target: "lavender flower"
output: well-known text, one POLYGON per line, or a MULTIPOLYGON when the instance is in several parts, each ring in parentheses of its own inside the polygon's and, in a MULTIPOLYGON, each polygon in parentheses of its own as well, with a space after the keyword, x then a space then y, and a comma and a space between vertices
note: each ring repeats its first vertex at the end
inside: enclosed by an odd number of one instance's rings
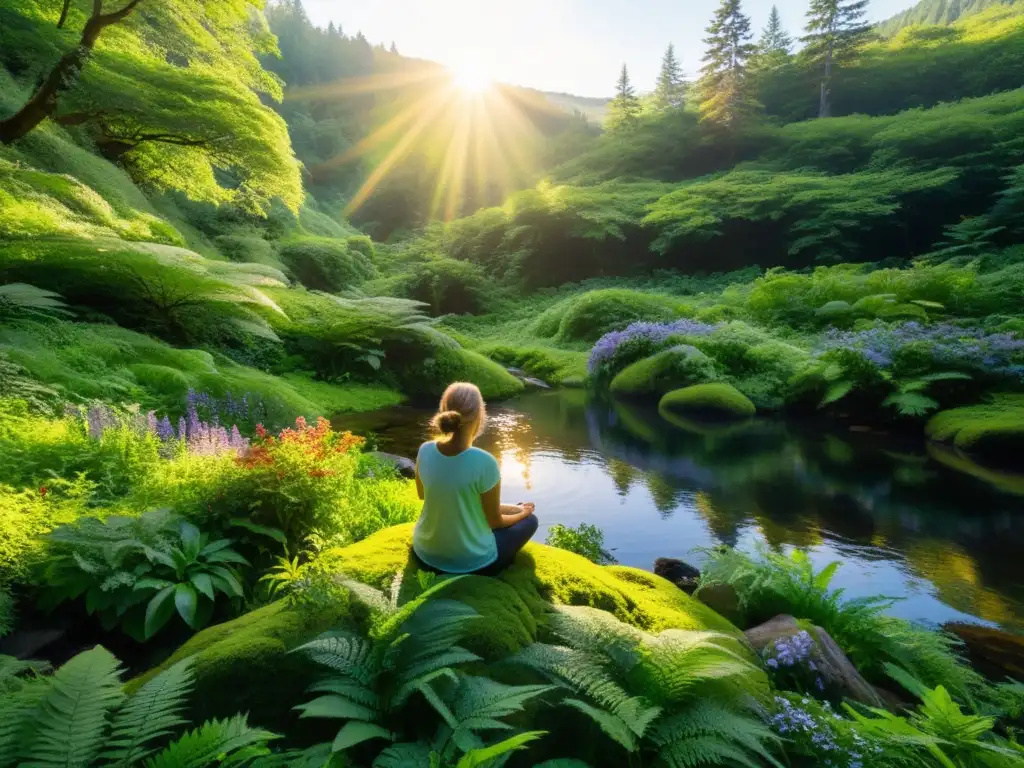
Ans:
POLYGON ((705 336, 718 329, 721 325, 710 325, 689 319, 682 319, 671 323, 634 322, 621 331, 614 331, 606 334, 597 341, 592 349, 588 362, 588 369, 592 375, 602 365, 611 359, 622 344, 635 339, 645 339, 655 344, 663 342, 674 336, 705 336))

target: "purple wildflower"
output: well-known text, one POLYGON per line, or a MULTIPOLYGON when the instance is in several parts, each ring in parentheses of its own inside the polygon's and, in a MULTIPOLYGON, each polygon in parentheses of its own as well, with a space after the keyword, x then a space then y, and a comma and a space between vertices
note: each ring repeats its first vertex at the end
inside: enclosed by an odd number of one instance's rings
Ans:
POLYGON ((644 339, 654 343, 661 343, 673 336, 705 336, 718 329, 721 325, 711 325, 688 319, 682 319, 671 323, 634 322, 622 330, 608 333, 601 337, 592 348, 588 362, 588 369, 592 375, 603 364, 612 358, 622 343, 636 339, 644 339))

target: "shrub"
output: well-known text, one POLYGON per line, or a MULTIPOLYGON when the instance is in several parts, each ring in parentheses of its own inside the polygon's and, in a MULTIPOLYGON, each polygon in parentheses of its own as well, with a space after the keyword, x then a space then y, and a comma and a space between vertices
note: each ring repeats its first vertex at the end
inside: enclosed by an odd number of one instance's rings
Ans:
POLYGON ((549 527, 546 541, 548 545, 576 553, 595 563, 603 565, 616 562, 614 558, 604 547, 604 533, 597 527, 586 523, 582 523, 574 528, 559 524, 555 524, 549 527))
POLYGON ((281 246, 279 255, 281 260, 292 275, 301 283, 309 288, 333 293, 352 287, 372 276, 374 271, 372 263, 366 253, 361 241, 351 244, 346 241, 328 238, 314 238, 310 237, 287 242, 281 246))
POLYGON ((674 415, 720 418, 726 419, 745 418, 752 416, 756 413, 756 407, 750 400, 731 385, 724 383, 709 383, 696 385, 672 391, 664 395, 659 402, 659 410, 674 415))
POLYGON ((406 297, 423 302, 429 306, 432 315, 437 316, 445 314, 474 314, 487 308, 492 292, 491 286, 492 282, 481 267, 471 262, 447 258, 441 258, 415 264, 411 277, 404 281, 403 293, 406 297))
POLYGON ((608 333, 601 337, 592 348, 588 361, 588 369, 591 376, 598 381, 610 380, 620 371, 632 363, 651 355, 668 345, 674 337, 701 337, 712 333, 719 327, 687 319, 683 319, 672 323, 633 323, 622 330, 608 333))
POLYGON ((563 341, 581 341, 594 342, 608 332, 624 328, 634 322, 640 321, 666 323, 680 316, 684 305, 670 297, 622 289, 605 289, 588 292, 563 300, 543 313, 535 322, 532 330, 539 336, 557 339, 563 341))
POLYGON ((467 381, 477 384, 485 398, 507 398, 523 392, 524 385, 501 366, 478 353, 447 344, 433 346, 427 358, 417 365, 411 365, 398 373, 401 389, 409 394, 435 397, 440 396, 448 385, 455 381, 467 381))
POLYGON ((47 536, 49 547, 48 558, 40 581, 43 588, 42 604, 52 606, 84 596, 87 613, 98 615, 105 630, 118 626, 139 641, 151 638, 177 613, 192 630, 200 629, 211 620, 218 594, 240 600, 243 596, 242 581, 235 565, 250 565, 232 547, 231 539, 210 540, 209 536, 188 522, 163 511, 151 511, 136 518, 110 517, 103 521, 89 518, 58 528, 47 536))
POLYGON ((221 235, 214 238, 214 245, 230 260, 236 262, 246 262, 262 264, 282 270, 283 266, 277 256, 271 243, 255 232, 245 233, 238 233, 221 235))
POLYGON ((688 345, 676 345, 628 366, 615 376, 610 385, 611 392, 625 396, 649 396, 657 398, 674 389, 716 380, 719 376, 713 360, 696 348, 688 345))

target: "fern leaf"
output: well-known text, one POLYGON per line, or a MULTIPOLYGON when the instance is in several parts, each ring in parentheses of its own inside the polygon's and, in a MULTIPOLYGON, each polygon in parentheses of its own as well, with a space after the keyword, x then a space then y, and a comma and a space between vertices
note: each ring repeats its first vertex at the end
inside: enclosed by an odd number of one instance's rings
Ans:
POLYGON ((546 761, 542 763, 535 765, 534 768, 592 768, 589 764, 581 760, 566 758, 557 758, 555 759, 546 761))
POLYGON ((717 739, 741 751, 757 756, 763 761, 779 766, 765 745, 777 743, 779 739, 761 720, 739 712, 719 701, 708 698, 703 698, 693 705, 661 720, 652 731, 650 740, 660 748, 671 750, 676 743, 699 739, 717 739))
POLYGON ((300 718, 323 718, 364 720, 369 721, 375 718, 377 714, 374 710, 356 703, 342 696, 336 695, 325 695, 303 704, 297 705, 294 709, 302 711, 300 718))
POLYGON ((372 689, 341 677, 329 677, 316 682, 307 689, 311 692, 334 693, 345 697, 357 703, 368 707, 379 708, 378 696, 372 689))
POLYGON ((842 563, 838 561, 834 561, 827 566, 814 576, 813 583, 814 588, 822 591, 827 590, 835 573, 842 563))
POLYGON ((461 648, 455 647, 447 651, 422 660, 401 671, 399 678, 399 683, 404 686, 410 684, 428 674, 443 669, 449 669, 457 665, 479 661, 480 657, 461 648))
POLYGON ((116 658, 100 645, 74 657, 55 672, 37 713, 35 726, 23 753, 25 768, 49 768, 53 766, 86 766, 94 760, 103 744, 109 714, 119 706, 124 698, 119 677, 120 667, 116 658))
POLYGON ((431 764, 431 751, 429 746, 421 742, 405 743, 393 745, 379 754, 373 764, 373 768, 422 768, 431 764))
POLYGON ((463 676, 460 681, 452 708, 457 718, 462 722, 474 717, 483 718, 501 718, 522 710, 524 702, 554 689, 552 685, 527 685, 521 686, 505 685, 485 677, 463 676))
POLYGON ((896 407, 901 415, 912 416, 922 416, 938 408, 940 404, 934 399, 916 392, 898 392, 887 397, 883 402, 884 406, 896 407))
POLYGON ((638 748, 636 736, 621 718, 606 710, 595 707, 588 703, 577 699, 567 699, 562 703, 587 715, 594 722, 611 738, 630 752, 635 752, 638 748))
POLYGON ((380 739, 393 740, 393 736, 390 731, 376 724, 357 720, 353 720, 344 724, 338 733, 332 745, 332 752, 340 752, 351 747, 372 739, 380 739))
POLYGON ((193 661, 189 658, 172 666, 151 680, 135 693, 119 711, 113 721, 111 734, 102 757, 116 766, 128 766, 141 760, 156 750, 152 743, 188 722, 180 715, 187 705, 187 698, 193 688, 194 676, 191 667, 193 661))
POLYGON ((293 650, 292 652, 304 652, 315 661, 336 671, 362 685, 369 686, 373 680, 376 672, 372 663, 373 646, 366 638, 354 633, 343 631, 326 634, 293 650))
POLYGON ((8 690, 0 697, 0 768, 6 768, 17 765, 24 742, 35 726, 37 713, 41 702, 49 687, 50 681, 46 678, 29 679, 25 685, 16 691, 8 690))
POLYGON ((10 656, 0 655, 0 692, 13 691, 22 687, 26 678, 22 677, 26 672, 41 673, 49 670, 49 665, 44 662, 29 660, 21 660, 10 656))
POLYGON ((543 731, 531 731, 516 735, 491 746, 469 752, 458 761, 455 768, 479 768, 490 764, 493 760, 517 750, 525 748, 527 744, 540 738, 547 733, 543 731))
MULTIPOLYGON (((670 768, 693 768, 709 765, 746 766, 748 768, 761 768, 762 764, 735 745, 714 736, 702 736, 681 741, 675 742, 662 748, 658 754, 659 760, 670 768)), ((780 765, 774 761, 773 765, 780 765)))
POLYGON ((853 389, 855 385, 854 382, 842 380, 831 383, 828 387, 818 407, 820 408, 833 403, 847 396, 853 389))
POLYGON ((188 732, 146 762, 147 768, 205 768, 210 765, 225 766, 238 765, 270 750, 265 747, 269 741, 279 738, 277 734, 249 727, 246 715, 237 715, 225 720, 211 720, 194 730, 188 732))

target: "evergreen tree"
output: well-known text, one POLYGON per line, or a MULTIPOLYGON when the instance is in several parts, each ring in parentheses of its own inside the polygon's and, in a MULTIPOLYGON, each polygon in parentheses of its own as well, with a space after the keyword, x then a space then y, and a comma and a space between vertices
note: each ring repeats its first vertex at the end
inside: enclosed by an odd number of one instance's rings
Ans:
POLYGON ((617 83, 616 94, 609 107, 609 115, 608 119, 609 127, 614 129, 632 126, 636 121, 641 111, 641 105, 630 80, 627 67, 624 63, 617 83))
POLYGON ((869 0, 812 0, 807 18, 806 35, 802 41, 806 43, 805 56, 821 70, 819 106, 819 117, 828 117, 831 112, 831 77, 838 63, 848 59, 869 34, 871 26, 863 20, 869 0))
POLYGON ((399 55, 399 52, 396 45, 394 41, 392 41, 391 44, 390 49, 390 53, 395 55, 399 55))
POLYGON ((772 62, 784 61, 792 53, 793 40, 784 28, 777 6, 773 5, 770 14, 768 22, 763 31, 757 46, 757 54, 758 58, 772 62))
POLYGON ((654 95, 654 103, 657 110, 665 111, 682 107, 685 99, 685 86, 680 65, 674 51, 674 45, 670 43, 664 55, 654 95))
POLYGON ((748 63, 757 48, 750 42, 752 37, 749 18, 742 12, 740 0, 723 0, 707 30, 708 36, 704 41, 708 47, 704 57, 699 86, 701 119, 717 123, 729 129, 734 129, 751 116, 760 111, 761 107, 752 94, 752 84, 749 77, 748 63))

